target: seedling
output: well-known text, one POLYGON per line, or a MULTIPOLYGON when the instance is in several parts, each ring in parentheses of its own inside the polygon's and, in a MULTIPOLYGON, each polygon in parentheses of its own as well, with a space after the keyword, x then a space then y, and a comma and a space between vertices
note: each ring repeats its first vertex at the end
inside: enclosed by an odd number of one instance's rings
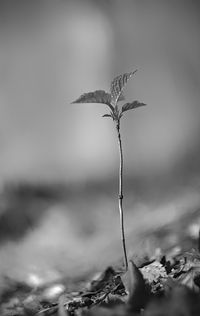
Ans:
POLYGON ((123 199, 123 156, 122 143, 120 131, 120 121, 125 112, 129 110, 134 109, 138 107, 146 105, 146 104, 136 101, 124 104, 120 107, 118 103, 119 101, 123 101, 125 99, 123 93, 124 88, 130 78, 135 74, 137 70, 121 75, 115 77, 111 83, 110 93, 106 92, 103 90, 95 90, 97 91, 82 94, 79 98, 71 103, 101 103, 105 104, 109 107, 110 113, 104 114, 103 117, 112 118, 116 128, 118 142, 119 152, 119 184, 118 199, 120 219, 120 225, 122 245, 123 249, 124 261, 125 269, 128 270, 128 264, 126 246, 124 224, 123 199))

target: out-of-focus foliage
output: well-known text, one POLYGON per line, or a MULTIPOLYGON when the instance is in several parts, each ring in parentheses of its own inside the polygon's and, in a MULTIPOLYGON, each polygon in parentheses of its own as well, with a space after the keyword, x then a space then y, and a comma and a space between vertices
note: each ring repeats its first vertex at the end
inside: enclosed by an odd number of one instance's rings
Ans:
POLYGON ((43 1, 21 1, 15 2, 1 1, 0 38, 1 49, 0 62, 0 147, 1 151, 0 164, 1 181, 12 179, 57 180, 61 178, 70 183, 101 179, 112 176, 116 168, 115 160, 116 152, 113 143, 114 136, 110 122, 102 119, 103 109, 90 106, 82 109, 70 105, 71 100, 82 91, 94 91, 100 87, 106 90, 111 79, 119 73, 138 68, 137 78, 127 91, 127 97, 131 100, 141 100, 149 106, 143 114, 138 113, 129 117, 123 127, 128 175, 138 177, 147 181, 149 176, 155 177, 160 181, 167 178, 176 180, 183 176, 187 179, 193 176, 199 169, 199 77, 199 4, 196 0, 191 2, 173 1, 119 1, 43 1), (126 133, 133 135, 130 139, 126 133))

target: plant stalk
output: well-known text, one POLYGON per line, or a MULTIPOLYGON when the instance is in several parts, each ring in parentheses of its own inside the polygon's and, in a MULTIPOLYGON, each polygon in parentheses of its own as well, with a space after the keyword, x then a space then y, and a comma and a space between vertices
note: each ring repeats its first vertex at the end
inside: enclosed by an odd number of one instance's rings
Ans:
POLYGON ((126 271, 128 270, 128 264, 126 248, 125 234, 124 227, 124 222, 123 203, 123 154, 121 137, 120 130, 120 120, 117 120, 116 123, 117 135, 118 139, 119 155, 120 160, 119 171, 119 193, 118 197, 119 207, 120 220, 121 234, 122 245, 123 249, 124 259, 124 263, 126 271))

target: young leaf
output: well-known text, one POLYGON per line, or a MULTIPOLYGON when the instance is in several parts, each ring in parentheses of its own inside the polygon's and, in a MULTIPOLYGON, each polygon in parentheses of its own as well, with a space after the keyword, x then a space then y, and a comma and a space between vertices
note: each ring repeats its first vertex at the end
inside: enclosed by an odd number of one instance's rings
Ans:
POLYGON ((132 101, 134 102, 124 104, 122 107, 122 113, 129 110, 134 109, 141 106, 143 106, 147 105, 138 101, 132 101))
POLYGON ((118 101, 124 101, 125 99, 125 97, 122 91, 118 99, 118 101))
POLYGON ((105 114, 101 117, 112 117, 111 114, 105 114))
POLYGON ((103 90, 95 90, 97 91, 82 94, 79 98, 72 102, 73 103, 102 103, 108 105, 113 111, 114 107, 111 104, 111 95, 103 90))
POLYGON ((111 84, 111 103, 114 107, 120 99, 121 101, 123 97, 122 92, 124 88, 128 81, 137 70, 134 71, 129 73, 122 74, 124 75, 120 75, 116 77, 115 77, 111 84))
POLYGON ((114 121, 118 121, 120 117, 120 113, 117 105, 116 105, 112 113, 112 116, 114 121))

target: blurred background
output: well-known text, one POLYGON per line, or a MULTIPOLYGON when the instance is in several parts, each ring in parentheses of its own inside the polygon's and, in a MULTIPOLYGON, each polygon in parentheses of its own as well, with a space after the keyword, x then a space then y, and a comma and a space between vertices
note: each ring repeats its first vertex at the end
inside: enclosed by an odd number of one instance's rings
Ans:
MULTIPOLYGON (((198 222, 200 175, 199 157, 200 153, 200 109, 199 105, 200 93, 200 45, 199 41, 200 13, 199 1, 111 0, 6 1, 0 0, 0 182, 1 188, 0 211, 0 275, 35 280, 33 276, 43 279, 55 278, 61 275, 79 275, 90 269, 104 266, 122 258, 118 222, 117 198, 118 178, 118 152, 115 131, 111 120, 101 117, 109 110, 102 104, 70 104, 83 93, 100 89, 109 90, 111 80, 119 74, 137 69, 137 73, 125 87, 126 101, 139 100, 149 106, 125 113, 121 124, 125 164, 125 216, 129 250, 133 252, 141 240, 151 244, 149 236, 156 230, 175 221, 180 224, 183 214, 196 214, 194 222, 198 222)), ((176 236, 172 234, 172 243, 177 244, 176 236)), ((153 247, 159 246, 152 236, 153 247)))

